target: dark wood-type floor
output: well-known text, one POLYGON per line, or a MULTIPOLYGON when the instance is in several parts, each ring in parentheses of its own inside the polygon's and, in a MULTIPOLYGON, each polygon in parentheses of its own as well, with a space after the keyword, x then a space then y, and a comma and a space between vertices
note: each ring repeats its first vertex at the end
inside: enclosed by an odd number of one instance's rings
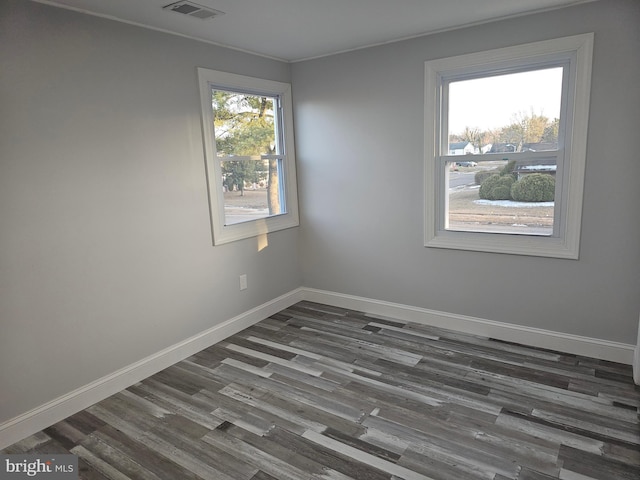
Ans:
POLYGON ((266 480, 345 479, 524 480, 640 480, 639 388, 633 385, 629 366, 525 347, 414 324, 408 324, 304 301, 105 400, 6 449, 4 453, 73 453, 79 457, 81 479, 147 479, 266 480))

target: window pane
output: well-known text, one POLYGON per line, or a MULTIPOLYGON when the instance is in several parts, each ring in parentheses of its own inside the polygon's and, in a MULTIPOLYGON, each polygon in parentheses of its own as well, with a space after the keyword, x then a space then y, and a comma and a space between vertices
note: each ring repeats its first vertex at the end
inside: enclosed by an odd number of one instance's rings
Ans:
POLYGON ((556 157, 529 159, 486 161, 474 162, 480 157, 465 157, 461 163, 450 158, 446 163, 449 184, 448 195, 447 230, 488 233, 539 235, 553 235, 556 157))
POLYGON ((558 149, 558 135, 561 100, 563 67, 544 69, 458 81, 453 81, 448 84, 449 99, 448 104, 448 155, 454 155, 540 151, 552 151, 558 149))
POLYGON ((276 131, 277 122, 274 111, 275 97, 262 96, 218 90, 212 90, 212 104, 214 116, 214 128, 217 156, 255 156, 277 153, 278 145, 276 131))
POLYGON ((280 186, 281 160, 276 159, 272 160, 227 160, 221 161, 221 165, 223 180, 223 187, 225 220, 224 225, 230 225, 255 220, 285 213, 282 188, 280 186))

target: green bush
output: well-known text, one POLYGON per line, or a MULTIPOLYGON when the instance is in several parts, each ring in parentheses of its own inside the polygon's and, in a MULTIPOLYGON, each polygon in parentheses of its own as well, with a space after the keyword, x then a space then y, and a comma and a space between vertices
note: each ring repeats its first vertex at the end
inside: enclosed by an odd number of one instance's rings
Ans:
POLYGON ((511 189, 506 185, 497 185, 491 192, 491 196, 492 196, 494 200, 507 200, 511 199, 510 193, 511 189))
POLYGON ((525 202, 546 202, 554 200, 555 188, 555 177, 551 175, 537 173, 525 176, 517 182, 512 185, 510 194, 513 200, 525 202))
POLYGON ((476 185, 481 185, 485 180, 493 175, 501 173, 499 169, 493 169, 491 170, 480 170, 475 173, 474 180, 476 185))
POLYGON ((514 184, 514 178, 510 175, 502 176, 498 174, 494 174, 485 180, 481 185, 479 191, 479 195, 481 199, 492 200, 506 200, 511 199, 510 193, 512 185, 514 184))
POLYGON ((514 172, 516 161, 512 160, 507 163, 503 168, 497 168, 490 170, 480 170, 475 173, 474 180, 476 185, 481 185, 488 178, 492 176, 497 174, 501 176, 507 175, 511 176, 516 180, 516 175, 514 172))
POLYGON ((502 176, 508 175, 512 176, 514 180, 517 180, 517 174, 513 171, 515 170, 516 162, 515 160, 511 160, 500 170, 499 174, 502 176))

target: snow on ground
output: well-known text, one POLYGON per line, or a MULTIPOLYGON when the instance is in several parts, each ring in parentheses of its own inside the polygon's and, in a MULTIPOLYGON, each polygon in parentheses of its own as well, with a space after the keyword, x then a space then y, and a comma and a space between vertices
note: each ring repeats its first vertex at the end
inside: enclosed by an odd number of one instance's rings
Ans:
POLYGON ((482 205, 518 208, 554 207, 554 202, 520 202, 509 200, 498 200, 494 201, 482 199, 477 199, 479 200, 474 200, 473 204, 482 205))

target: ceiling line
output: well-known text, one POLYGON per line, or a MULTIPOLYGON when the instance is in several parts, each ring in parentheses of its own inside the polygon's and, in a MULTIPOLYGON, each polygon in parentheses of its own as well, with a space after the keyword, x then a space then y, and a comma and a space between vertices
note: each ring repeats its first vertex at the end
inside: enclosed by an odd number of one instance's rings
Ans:
POLYGON ((392 39, 385 41, 372 43, 331 52, 297 59, 288 59, 262 53, 247 49, 209 40, 146 24, 125 19, 111 15, 96 12, 68 5, 56 3, 55 0, 32 0, 34 2, 79 13, 97 17, 176 36, 260 57, 290 64, 313 60, 356 51, 379 46, 387 45, 408 40, 457 30, 520 17, 572 7, 581 4, 590 3, 598 0, 576 0, 570 3, 527 11, 514 14, 491 18, 474 22, 437 29, 402 37, 392 39))

